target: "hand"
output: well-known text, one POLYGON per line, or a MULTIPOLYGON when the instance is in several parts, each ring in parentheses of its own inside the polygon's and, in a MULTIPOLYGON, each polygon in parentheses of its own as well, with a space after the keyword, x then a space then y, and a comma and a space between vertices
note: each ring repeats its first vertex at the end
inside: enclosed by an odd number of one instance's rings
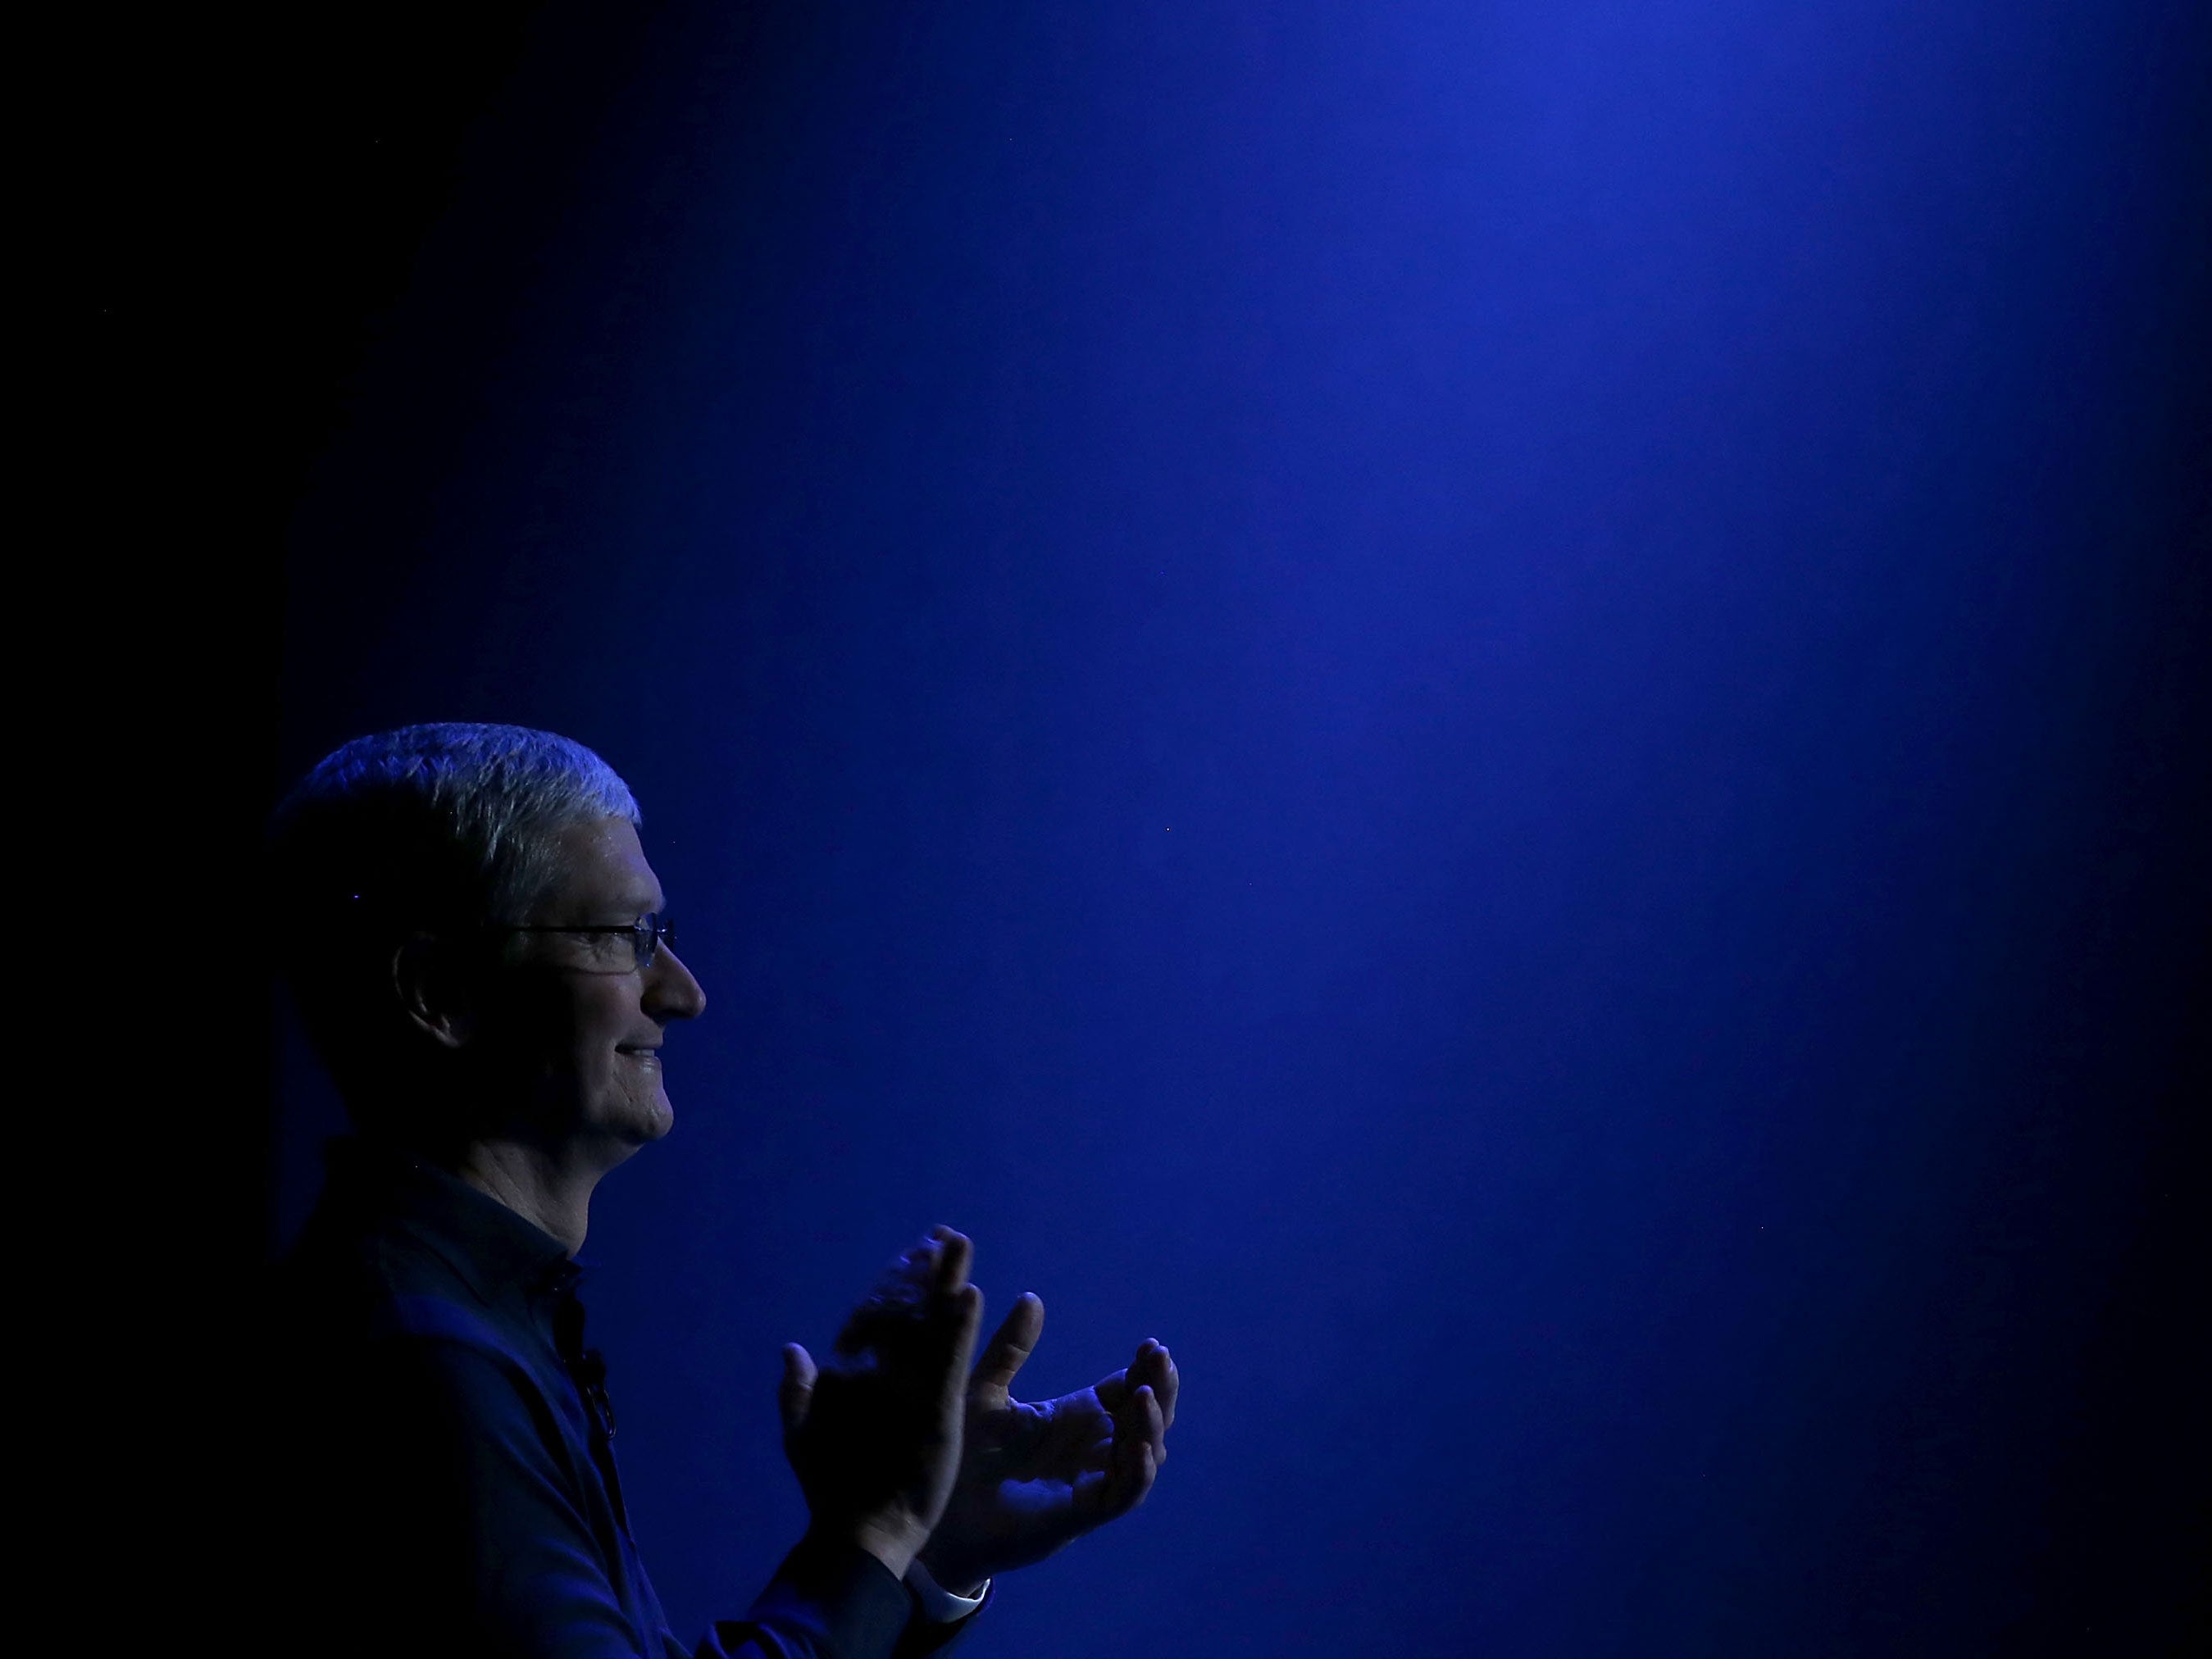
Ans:
POLYGON ((962 1395, 981 1317, 981 1293, 967 1281, 974 1250, 968 1237, 940 1225, 913 1251, 892 1263, 840 1333, 832 1358, 818 1367, 803 1346, 787 1345, 779 1395, 786 1450, 809 1505, 813 1531, 856 1542, 901 1578, 944 1511, 961 1458, 963 1419, 962 1395))
POLYGON ((1038 1297, 1024 1294, 988 1346, 967 1391, 963 1459, 949 1505, 920 1556, 938 1583, 955 1593, 973 1595, 985 1578, 1041 1560, 1074 1538, 1133 1510, 1147 1493, 1165 1456, 1164 1435, 1174 1417, 1180 1377, 1166 1348, 1152 1340, 1140 1345, 1132 1364, 1081 1391, 1036 1405, 1012 1401, 1008 1387, 1042 1334, 1044 1310, 1038 1297))

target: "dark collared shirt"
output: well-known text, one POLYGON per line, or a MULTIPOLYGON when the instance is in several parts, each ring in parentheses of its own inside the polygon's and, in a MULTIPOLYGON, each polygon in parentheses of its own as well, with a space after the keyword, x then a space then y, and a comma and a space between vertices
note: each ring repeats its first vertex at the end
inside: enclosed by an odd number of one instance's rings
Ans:
MULTIPOLYGON (((511 1656, 515 1659, 682 1659, 641 1560, 623 1501, 603 1364, 584 1344, 579 1269, 558 1243, 514 1212, 433 1165, 362 1142, 338 1142, 323 1200, 279 1277, 263 1415, 272 1491, 266 1514, 283 1611, 269 1645, 358 1654, 511 1656)), ((940 1649, 961 1627, 927 1621, 907 1589, 878 1560, 848 1544, 802 1541, 742 1620, 720 1623, 694 1650, 700 1659, 890 1659, 940 1649)))

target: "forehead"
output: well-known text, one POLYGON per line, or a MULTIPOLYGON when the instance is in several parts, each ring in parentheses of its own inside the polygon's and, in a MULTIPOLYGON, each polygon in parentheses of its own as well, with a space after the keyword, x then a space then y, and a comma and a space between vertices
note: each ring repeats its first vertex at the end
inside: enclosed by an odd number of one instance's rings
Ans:
POLYGON ((566 825, 552 837, 556 854, 554 878, 544 904, 549 911, 592 910, 595 919, 623 919, 665 908, 665 901, 659 880, 647 860, 635 826, 624 818, 609 817, 566 825))

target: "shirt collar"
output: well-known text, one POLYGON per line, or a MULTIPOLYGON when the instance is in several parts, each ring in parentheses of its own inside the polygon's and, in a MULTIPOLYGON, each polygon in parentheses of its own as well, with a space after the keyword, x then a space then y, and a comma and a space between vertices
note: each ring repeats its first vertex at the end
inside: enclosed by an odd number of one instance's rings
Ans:
POLYGON ((487 1305, 517 1296, 526 1299, 574 1288, 583 1271, 561 1243, 517 1212, 430 1161, 402 1147, 365 1138, 344 1137, 330 1141, 326 1148, 329 1197, 345 1209, 386 1213, 406 1223, 457 1270, 487 1305))

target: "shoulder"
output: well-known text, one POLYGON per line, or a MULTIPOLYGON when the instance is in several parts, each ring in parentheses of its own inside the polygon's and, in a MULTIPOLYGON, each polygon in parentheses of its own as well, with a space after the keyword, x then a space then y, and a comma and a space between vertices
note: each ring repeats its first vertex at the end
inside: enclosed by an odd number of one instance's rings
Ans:
POLYGON ((399 1372, 424 1382, 446 1384, 438 1392, 526 1398, 539 1392, 526 1334, 514 1310, 489 1307, 463 1271, 430 1242, 401 1229, 373 1229, 340 1236, 308 1237, 278 1269, 264 1329, 271 1375, 314 1393, 345 1382, 380 1387, 399 1372))
POLYGON ((317 1311, 363 1310, 396 1297, 433 1295, 459 1301, 477 1299, 463 1266, 422 1231, 401 1218, 343 1218, 319 1212, 276 1270, 276 1288, 287 1314, 304 1317, 317 1311))

